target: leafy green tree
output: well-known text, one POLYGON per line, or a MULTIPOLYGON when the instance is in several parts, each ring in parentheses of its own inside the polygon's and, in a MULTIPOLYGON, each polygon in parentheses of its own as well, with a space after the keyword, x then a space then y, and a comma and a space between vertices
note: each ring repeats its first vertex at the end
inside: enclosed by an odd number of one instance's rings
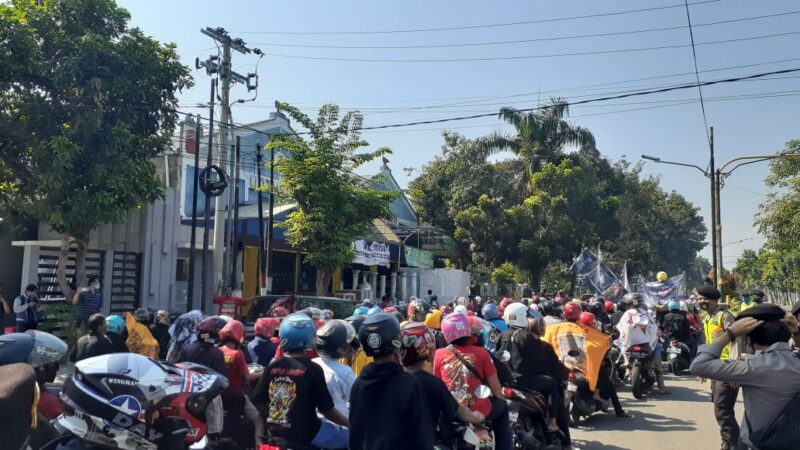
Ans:
POLYGON ((492 282, 499 285, 520 284, 527 282, 527 275, 518 267, 511 263, 506 262, 501 264, 492 271, 491 278, 492 282))
MULTIPOLYGON (((786 157, 773 160, 770 165, 771 172, 766 181, 769 186, 780 189, 781 193, 772 195, 760 208, 761 214, 755 219, 761 233, 768 238, 767 247, 772 248, 797 248, 800 243, 800 198, 800 157, 786 157)), ((792 140, 787 143, 781 154, 791 153, 795 154, 800 153, 800 140, 792 140)))
POLYGON ((516 131, 512 134, 504 132, 496 132, 481 140, 481 148, 488 152, 511 151, 523 161, 530 177, 543 165, 549 162, 558 162, 565 148, 570 145, 593 148, 595 144, 595 138, 589 130, 572 124, 566 118, 569 113, 569 103, 563 98, 552 98, 542 109, 531 112, 525 112, 509 107, 500 108, 499 118, 514 126, 516 131))
POLYGON ((177 91, 192 84, 188 68, 181 64, 173 44, 163 45, 137 29, 128 27, 130 15, 111 0, 13 0, 0 3, 0 208, 14 217, 42 221, 63 236, 57 276, 62 292, 69 297, 74 294, 67 282, 65 268, 71 240, 77 245, 76 282, 83 285, 86 246, 91 232, 100 224, 122 220, 128 211, 161 197, 163 188, 151 159, 171 148, 172 131, 177 122, 177 91))
POLYGON ((286 228, 286 240, 294 247, 307 253, 307 261, 317 269, 316 290, 318 295, 326 294, 334 271, 339 267, 351 264, 354 258, 353 242, 370 233, 374 219, 391 219, 393 215, 389 203, 398 196, 398 192, 381 192, 353 173, 354 168, 392 151, 384 146, 373 152, 359 152, 369 144, 361 139, 362 115, 358 112, 349 112, 340 119, 339 108, 332 104, 323 105, 315 122, 298 109, 285 103, 279 106, 308 131, 309 139, 283 135, 277 136, 267 146, 288 153, 289 157, 276 161, 276 168, 281 175, 280 193, 296 202, 298 207, 282 225, 286 228))
POLYGON ((737 278, 739 285, 748 288, 754 288, 760 285, 763 277, 763 270, 764 262, 760 256, 755 250, 744 250, 736 262, 733 272, 737 278))

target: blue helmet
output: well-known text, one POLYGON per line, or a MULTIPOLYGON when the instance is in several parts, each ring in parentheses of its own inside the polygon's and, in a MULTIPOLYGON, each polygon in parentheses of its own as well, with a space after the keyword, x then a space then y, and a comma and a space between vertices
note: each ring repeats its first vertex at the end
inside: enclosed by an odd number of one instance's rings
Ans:
POLYGON ((107 331, 115 333, 119 335, 126 326, 125 321, 121 316, 114 314, 115 315, 110 315, 106 318, 107 326, 107 331))
POLYGON ((486 320, 492 320, 501 318, 498 307, 494 304, 490 304, 483 305, 482 312, 483 318, 486 320))
POLYGON ((669 311, 676 311, 680 310, 680 302, 677 300, 671 300, 667 302, 667 306, 669 311))
POLYGON ((34 348, 35 342, 32 335, 25 333, 12 333, 0 336, 0 365, 19 363, 27 363, 29 355, 34 348))
POLYGON ((357 308, 356 308, 354 312, 355 317, 356 316, 361 315, 367 315, 369 311, 369 308, 365 306, 361 306, 357 308))
POLYGON ((279 330, 279 336, 281 348, 284 352, 288 352, 309 349, 313 346, 316 331, 313 320, 305 314, 299 313, 294 313, 284 318, 281 323, 279 330))
POLYGON ((370 316, 376 313, 383 312, 383 310, 378 306, 374 306, 370 308, 369 309, 366 315, 370 316))

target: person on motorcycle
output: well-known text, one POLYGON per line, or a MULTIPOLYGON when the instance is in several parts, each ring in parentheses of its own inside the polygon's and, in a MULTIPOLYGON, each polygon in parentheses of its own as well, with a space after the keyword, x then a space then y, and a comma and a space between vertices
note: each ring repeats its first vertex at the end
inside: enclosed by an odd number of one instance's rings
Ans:
POLYGON ((454 313, 445 317, 441 327, 449 347, 437 349, 434 357, 433 368, 434 375, 442 379, 458 402, 470 410, 479 412, 491 422, 495 435, 495 448, 499 450, 510 450, 512 446, 511 431, 508 409, 497 374, 497 370, 488 351, 484 348, 469 344, 472 332, 470 322, 464 314, 454 313), (490 387, 493 398, 480 398, 475 392, 481 385, 490 387))
POLYGON ((254 442, 258 442, 259 437, 263 434, 263 422, 258 411, 245 395, 245 390, 249 391, 249 382, 258 380, 261 374, 249 374, 242 346, 244 338, 244 328, 241 322, 237 320, 230 320, 219 332, 220 350, 223 354, 228 374, 229 385, 226 391, 222 393, 223 406, 226 413, 226 423, 232 428, 239 428, 239 420, 242 415, 253 424, 255 435, 254 442))
POLYGON ((546 326, 550 326, 555 324, 564 322, 560 310, 561 305, 557 302, 553 300, 544 301, 541 307, 541 312, 543 315, 546 326))
POLYGON ((434 427, 434 434, 437 442, 448 443, 452 441, 453 435, 452 425, 456 418, 464 422, 479 424, 486 419, 481 413, 471 411, 457 402, 441 379, 433 375, 426 370, 426 366, 432 363, 436 349, 435 339, 429 328, 417 322, 412 322, 403 326, 401 330, 401 339, 400 360, 405 371, 417 377, 422 385, 428 408, 430 418, 434 427))
POLYGON ((158 342, 153 336, 149 328, 151 317, 150 311, 145 308, 137 308, 133 314, 125 313, 126 328, 128 332, 128 337, 126 341, 126 345, 131 353, 136 353, 151 358, 158 359, 160 350, 158 342))
POLYGON ((508 306, 504 312, 504 318, 509 328, 501 335, 498 347, 499 351, 508 351, 510 355, 508 364, 514 374, 516 383, 524 388, 542 393, 549 399, 549 431, 556 432, 561 431, 565 438, 563 445, 568 448, 571 444, 568 415, 562 397, 560 383, 566 382, 569 370, 559 359, 551 345, 541 340, 539 335, 529 331, 529 308, 521 303, 515 303, 508 306))
POLYGON ((493 304, 487 304, 483 306, 481 313, 482 312, 483 319, 489 322, 494 326, 502 333, 508 329, 508 325, 506 323, 502 318, 497 306, 493 304))
MULTIPOLYGON (((624 356, 626 366, 629 366, 627 349, 634 345, 647 344, 655 352, 658 340, 658 326, 643 302, 640 293, 629 293, 624 296, 622 301, 625 310, 617 326, 620 336, 621 350, 624 356)), ((660 355, 656 354, 652 359, 652 366, 656 374, 659 395, 669 394, 665 387, 660 355)))
POLYGON ((183 347, 176 361, 185 362, 190 362, 203 365, 225 376, 228 374, 227 367, 225 361, 224 355, 217 345, 219 341, 219 332, 226 324, 224 320, 217 316, 212 316, 201 321, 197 326, 197 341, 183 347))
POLYGON ((277 349, 277 344, 272 340, 277 337, 277 334, 280 323, 278 319, 270 317, 263 317, 257 319, 254 326, 255 337, 247 345, 247 350, 246 355, 249 362, 258 364, 265 367, 269 364, 274 357, 277 349))
POLYGON ((667 304, 668 312, 665 316, 663 322, 662 329, 668 338, 676 340, 683 343, 689 343, 691 339, 691 326, 685 312, 681 310, 681 303, 677 300, 670 300, 667 304))
POLYGON ((112 343, 114 348, 114 352, 121 353, 129 352, 125 342, 127 337, 127 332, 124 319, 121 316, 113 314, 106 317, 106 335, 112 343))
MULTIPOLYGON (((317 352, 320 356, 311 360, 322 368, 328 390, 334 403, 335 409, 344 415, 349 416, 349 409, 348 404, 352 387, 356 377, 352 369, 338 361, 342 358, 349 356, 353 350, 352 342, 357 339, 357 334, 352 325, 344 320, 335 319, 328 322, 316 331, 315 346, 317 352)), ((343 442, 329 442, 325 448, 338 448, 333 446, 343 442)), ((339 428, 346 436, 347 429, 339 428)), ((330 422, 330 426, 340 428, 336 424, 330 422)))
MULTIPOLYGON (((594 393, 596 400, 600 401, 605 400, 611 400, 617 419, 623 419, 633 418, 633 416, 625 412, 620 403, 617 391, 611 378, 613 367, 610 359, 606 353, 601 365, 597 384, 597 388, 594 393)), ((589 328, 597 329, 597 325, 594 314, 590 312, 583 312, 580 316, 578 323, 589 328)))
POLYGON ((347 427, 349 423, 347 417, 337 410, 326 385, 324 372, 321 367, 308 358, 307 353, 313 346, 315 338, 315 331, 314 323, 308 315, 300 313, 292 313, 281 322, 279 330, 280 343, 284 353, 283 357, 272 361, 264 371, 250 398, 253 403, 267 419, 267 428, 271 436, 277 436, 293 443, 318 447, 339 448, 346 446, 347 433, 333 424, 347 427), (331 422, 322 422, 317 415, 318 411, 331 422))
POLYGON ((429 313, 427 315, 424 324, 430 329, 435 339, 436 348, 442 348, 447 345, 441 330, 442 312, 438 310, 434 309, 429 313))
POLYGON ((367 355, 373 357, 375 362, 364 369, 353 385, 350 398, 350 435, 348 444, 350 450, 430 449, 434 446, 433 428, 422 384, 417 377, 404 371, 401 365, 397 363, 398 353, 402 348, 400 323, 392 316, 385 313, 378 313, 366 318, 358 333, 359 340, 367 355))
POLYGON ((431 304, 421 299, 417 299, 415 298, 408 303, 407 310, 407 314, 406 316, 408 321, 417 322, 424 322, 428 313, 431 313, 431 304))
POLYGON ((106 320, 104 314, 98 313, 90 316, 86 322, 88 333, 79 338, 70 356, 70 361, 75 362, 92 357, 112 353, 115 351, 114 345, 110 339, 106 336, 106 320))
MULTIPOLYGON (((352 350, 349 356, 342 358, 340 362, 350 367, 353 371, 357 378, 365 367, 373 362, 373 358, 368 356, 365 352, 358 339, 356 339, 351 342, 352 350)), ((354 329, 357 336, 361 326, 365 320, 367 316, 359 315, 354 315, 345 319, 354 329)))

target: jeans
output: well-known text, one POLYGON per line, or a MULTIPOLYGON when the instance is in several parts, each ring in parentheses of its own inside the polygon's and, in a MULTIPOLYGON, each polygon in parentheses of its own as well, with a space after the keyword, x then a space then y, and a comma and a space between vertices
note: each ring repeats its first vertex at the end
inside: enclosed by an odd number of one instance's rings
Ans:
POLYGON ((491 423, 495 438, 495 450, 512 450, 513 441, 512 440, 512 432, 509 417, 508 406, 506 401, 491 397, 491 411, 486 419, 491 423))
POLYGON ((712 380, 711 385, 715 416, 720 428, 720 435, 722 440, 723 448, 727 445, 731 449, 735 448, 739 440, 740 434, 739 426, 736 420, 734 409, 740 388, 734 384, 712 380))
POLYGON ((327 421, 322 421, 319 431, 309 445, 326 449, 342 449, 348 447, 348 432, 346 428, 333 424, 327 421))

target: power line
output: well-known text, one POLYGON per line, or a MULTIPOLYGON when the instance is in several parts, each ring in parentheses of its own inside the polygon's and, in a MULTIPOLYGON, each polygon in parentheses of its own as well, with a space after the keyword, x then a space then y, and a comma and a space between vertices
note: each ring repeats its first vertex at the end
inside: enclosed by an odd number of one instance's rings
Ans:
MULTIPOLYGON (((533 59, 579 56, 610 54, 686 48, 691 46, 686 44, 675 44, 662 46, 616 49, 595 51, 575 52, 552 54, 481 57, 467 58, 433 59, 384 59, 362 58, 349 58, 299 55, 272 53, 264 53, 268 56, 292 59, 349 62, 374 63, 439 63, 462 62, 476 62, 533 59)), ((780 37, 800 34, 799 30, 790 32, 778 33, 765 35, 696 43, 697 46, 722 44, 780 37)))
MULTIPOLYGON (((234 33, 241 34, 260 34, 283 35, 354 35, 377 34, 395 34, 448 31, 493 28, 547 23, 583 19, 606 17, 672 9, 685 6, 682 4, 664 5, 663 6, 640 9, 626 10, 586 15, 512 22, 448 27, 387 30, 355 31, 306 31, 302 32, 298 31, 234 31, 234 33)), ((703 0, 691 4, 695 5, 719 2, 721 0, 703 0)))
MULTIPOLYGON (((688 0, 685 0, 685 6, 690 38, 692 51, 695 74, 698 85, 698 89, 700 102, 704 124, 704 129, 707 136, 707 141, 710 147, 711 145, 711 138, 709 132, 709 128, 706 115, 705 106, 703 99, 702 87, 700 86, 700 82, 697 59, 695 44, 689 8, 688 0)), ((712 159, 713 157, 713 150, 712 152, 712 159)))
MULTIPOLYGON (((730 83, 776 75, 791 73, 800 72, 800 68, 794 68, 775 71, 759 73, 745 76, 714 80, 697 83, 679 85, 650 90, 640 91, 591 99, 588 99, 570 103, 570 106, 600 102, 624 98, 649 95, 673 91, 689 89, 699 86, 706 86, 730 83)), ((418 125, 450 122, 467 120, 485 117, 496 116, 496 112, 463 116, 401 123, 380 125, 360 128, 357 130, 369 130, 406 127, 418 125)), ((234 128, 247 129, 258 133, 269 134, 243 124, 234 123, 234 128)), ((519 112, 531 112, 552 107, 548 105, 538 107, 518 109, 519 112)), ((298 132, 297 135, 310 134, 307 132, 298 132)))
MULTIPOLYGON (((678 30, 690 27, 685 25, 674 26, 590 34, 584 34, 514 40, 437 44, 391 45, 341 45, 319 44, 301 44, 266 42, 252 43, 256 45, 261 45, 275 47, 354 50, 369 49, 394 50, 423 49, 450 48, 505 45, 524 43, 545 42, 565 40, 616 36, 678 30)), ((800 11, 789 11, 779 13, 718 21, 692 25, 696 28, 742 22, 798 14, 800 11)))

